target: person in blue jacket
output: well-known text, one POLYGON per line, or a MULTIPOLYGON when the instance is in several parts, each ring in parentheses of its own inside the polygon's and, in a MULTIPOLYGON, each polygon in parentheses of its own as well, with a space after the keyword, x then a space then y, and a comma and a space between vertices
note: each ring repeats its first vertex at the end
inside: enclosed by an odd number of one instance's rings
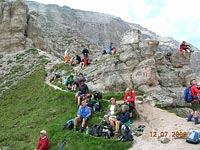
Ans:
POLYGON ((89 106, 88 108, 86 101, 82 101, 81 104, 82 104, 79 108, 77 114, 77 115, 74 120, 74 129, 76 132, 76 127, 78 123, 79 122, 81 121, 82 122, 80 132, 83 132, 84 130, 84 128, 86 124, 87 120, 89 120, 91 116, 91 110, 89 106))
POLYGON ((113 49, 113 43, 111 42, 107 50, 107 53, 110 54, 111 54, 111 53, 113 49))

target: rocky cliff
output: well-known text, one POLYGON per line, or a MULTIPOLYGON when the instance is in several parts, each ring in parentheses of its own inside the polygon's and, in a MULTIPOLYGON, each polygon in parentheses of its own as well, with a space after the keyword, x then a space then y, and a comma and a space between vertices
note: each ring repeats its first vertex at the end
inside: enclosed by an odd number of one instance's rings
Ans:
POLYGON ((174 53, 173 52, 171 56, 167 56, 167 53, 158 52, 157 50, 159 46, 159 41, 153 40, 144 40, 143 36, 140 30, 131 30, 123 35, 123 37, 120 42, 120 48, 119 55, 115 56, 111 55, 100 56, 94 64, 88 67, 84 71, 84 73, 87 74, 89 85, 91 89, 99 90, 105 92, 124 92, 127 87, 139 88, 147 93, 147 99, 155 101, 156 100, 163 105, 174 105, 178 104, 181 105, 182 92, 183 88, 182 87, 186 86, 191 78, 195 78, 193 71, 189 66, 190 56, 185 57, 179 53, 174 53))
MULTIPOLYGON (((191 59, 185 59, 178 51, 179 43, 172 38, 166 37, 160 37, 151 31, 136 24, 126 22, 117 17, 99 13, 78 10, 67 7, 60 7, 56 5, 45 5, 34 2, 30 2, 26 1, 26 5, 22 0, 11 1, 3 0, 0 3, 0 53, 4 54, 17 52, 21 50, 32 48, 37 48, 47 52, 57 57, 63 58, 64 49, 68 49, 70 56, 77 54, 81 54, 82 47, 88 47, 90 51, 90 57, 94 60, 91 66, 84 70, 84 73, 88 75, 89 83, 90 87, 97 90, 101 90, 105 92, 123 92, 127 86, 130 86, 144 90, 155 98, 161 101, 169 101, 170 104, 176 99, 180 100, 182 87, 186 85, 191 77, 195 77, 195 73, 199 73, 199 53, 197 48, 192 47, 195 52, 191 54, 191 59), (109 55, 101 56, 101 51, 108 46, 110 41, 113 41, 120 54, 114 57, 109 55), (172 52, 172 56, 166 57, 166 52, 172 52)), ((151 96, 146 98, 152 99, 151 96)))

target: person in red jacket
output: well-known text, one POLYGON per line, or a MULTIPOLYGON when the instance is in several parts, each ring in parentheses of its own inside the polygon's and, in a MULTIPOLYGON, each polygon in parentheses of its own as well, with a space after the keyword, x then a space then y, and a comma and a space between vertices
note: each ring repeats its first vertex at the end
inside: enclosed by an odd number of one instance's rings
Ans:
POLYGON ((132 112, 134 108, 135 110, 135 101, 136 95, 134 91, 130 88, 127 88, 126 91, 124 98, 124 103, 128 105, 129 107, 130 118, 131 116, 132 118, 132 112))
POLYGON ((191 87, 191 92, 193 97, 192 104, 192 110, 193 110, 189 116, 188 117, 188 121, 192 121, 191 120, 194 115, 194 117, 195 124, 200 124, 199 120, 198 119, 198 114, 199 104, 198 95, 200 92, 200 91, 197 87, 196 84, 196 80, 194 79, 193 78, 190 82, 191 85, 190 89, 191 87))
POLYGON ((185 41, 183 41, 180 46, 180 49, 179 47, 181 54, 183 51, 183 55, 186 56, 186 52, 190 52, 189 53, 193 52, 193 50, 191 50, 190 45, 187 45, 185 41))
POLYGON ((46 135, 46 131, 45 130, 41 130, 40 132, 40 136, 38 140, 38 144, 37 145, 36 150, 48 150, 49 148, 49 144, 48 137, 46 135))

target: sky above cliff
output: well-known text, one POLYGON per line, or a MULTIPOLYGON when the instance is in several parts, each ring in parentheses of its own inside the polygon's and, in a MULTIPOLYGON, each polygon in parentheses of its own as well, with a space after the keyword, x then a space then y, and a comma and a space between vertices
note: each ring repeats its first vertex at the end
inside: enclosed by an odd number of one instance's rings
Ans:
POLYGON ((200 49, 200 20, 199 5, 199 0, 118 0, 120 1, 114 0, 56 0, 34 0, 40 3, 49 4, 56 4, 61 6, 65 5, 75 9, 79 9, 83 10, 99 12, 117 16, 121 18, 126 21, 140 24, 142 26, 149 29, 154 32, 158 35, 168 37, 172 37, 180 42, 184 40, 191 44, 200 49))

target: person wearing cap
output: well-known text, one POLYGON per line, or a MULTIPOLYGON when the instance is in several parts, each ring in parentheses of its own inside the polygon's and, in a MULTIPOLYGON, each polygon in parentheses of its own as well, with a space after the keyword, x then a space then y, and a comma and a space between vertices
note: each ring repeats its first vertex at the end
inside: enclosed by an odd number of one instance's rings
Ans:
POLYGON ((127 105, 122 105, 122 111, 117 119, 117 121, 116 119, 113 123, 115 124, 115 134, 117 135, 119 132, 119 130, 121 126, 122 125, 129 122, 130 120, 130 114, 129 114, 127 105))
POLYGON ((77 102, 77 106, 79 107, 80 103, 82 98, 84 98, 85 94, 89 93, 89 89, 87 85, 85 84, 85 80, 81 80, 80 82, 79 89, 78 93, 75 95, 75 102, 77 102))
POLYGON ((199 104, 198 95, 200 92, 200 91, 197 87, 195 78, 194 80, 193 78, 190 82, 191 86, 190 87, 193 98, 192 103, 191 101, 192 106, 192 110, 193 110, 189 116, 188 117, 187 121, 191 121, 194 116, 195 125, 196 124, 200 124, 198 117, 199 104))
POLYGON ((74 131, 76 131, 76 129, 78 122, 82 121, 80 122, 82 122, 81 125, 81 129, 78 131, 83 132, 84 128, 86 124, 87 120, 89 120, 91 116, 91 110, 87 105, 86 101, 82 101, 81 104, 81 105, 78 110, 77 115, 74 120, 74 131))
POLYGON ((45 130, 41 130, 40 132, 40 136, 38 140, 38 144, 37 145, 36 150, 48 150, 49 148, 49 141, 47 136, 46 135, 46 131, 45 130))
POLYGON ((105 116, 104 114, 104 119, 108 125, 109 123, 110 125, 110 120, 116 120, 117 117, 115 117, 119 114, 120 110, 119 106, 116 102, 116 100, 113 96, 110 100, 110 104, 111 103, 108 107, 108 112, 105 116))
POLYGON ((126 89, 126 92, 124 98, 124 103, 128 105, 129 109, 130 117, 134 116, 133 115, 132 113, 135 108, 135 101, 136 95, 134 91, 133 92, 132 87, 131 89, 130 87, 126 89))

